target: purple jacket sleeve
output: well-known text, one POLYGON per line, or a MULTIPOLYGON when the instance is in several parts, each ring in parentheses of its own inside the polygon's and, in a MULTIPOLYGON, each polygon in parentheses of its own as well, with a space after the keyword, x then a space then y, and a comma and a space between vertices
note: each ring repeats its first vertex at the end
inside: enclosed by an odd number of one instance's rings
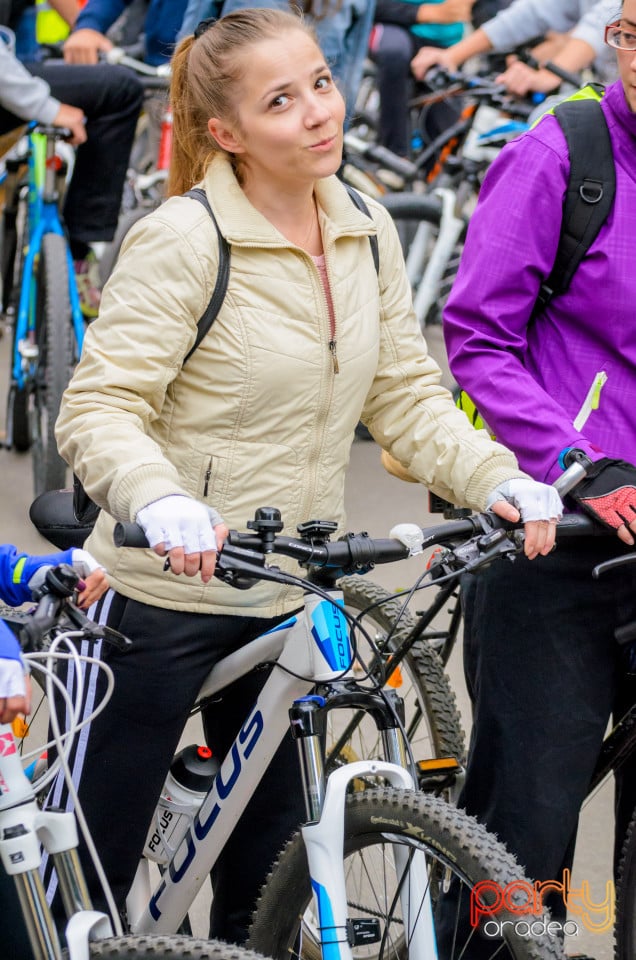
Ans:
MULTIPOLYGON (((529 335, 533 308, 543 279, 549 275, 558 246, 563 202, 568 176, 567 146, 555 120, 547 116, 540 125, 551 124, 540 138, 533 131, 507 146, 490 167, 471 221, 460 266, 444 315, 444 329, 450 367, 458 383, 472 399, 498 440, 516 454, 521 467, 540 481, 552 482, 561 471, 557 460, 562 449, 578 445, 596 460, 600 454, 573 428, 572 416, 555 401, 537 373, 540 361, 535 348, 529 350, 529 335)), ((568 356, 562 344, 564 375, 568 356)))

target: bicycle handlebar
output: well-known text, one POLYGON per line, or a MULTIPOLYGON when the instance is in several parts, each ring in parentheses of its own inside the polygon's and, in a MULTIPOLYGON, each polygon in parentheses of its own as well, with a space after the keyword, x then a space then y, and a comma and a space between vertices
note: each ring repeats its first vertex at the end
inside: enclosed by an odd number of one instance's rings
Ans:
POLYGON ((160 89, 165 89, 169 84, 171 73, 170 63, 161 64, 154 66, 136 58, 121 47, 114 47, 100 55, 108 63, 128 67, 141 77, 144 86, 160 89))
MULTIPOLYGON (((522 521, 513 524, 490 513, 481 513, 423 530, 415 525, 394 529, 392 538, 370 538, 367 533, 347 534, 335 542, 329 542, 329 535, 337 528, 334 523, 326 521, 312 521, 299 527, 300 537, 279 536, 283 524, 276 508, 260 508, 248 525, 255 533, 230 532, 218 559, 214 576, 239 588, 248 588, 257 580, 270 580, 281 583, 297 582, 294 578, 275 567, 266 567, 265 560, 266 554, 275 553, 295 559, 301 566, 327 569, 344 574, 366 572, 377 564, 398 561, 434 545, 458 544, 453 557, 459 569, 474 569, 503 554, 518 553, 522 547, 522 540, 514 534, 524 526, 522 521)), ((557 524, 557 537, 579 536, 604 531, 589 517, 576 514, 567 516, 557 524)), ((113 531, 114 544, 119 547, 149 547, 146 537, 139 524, 118 522, 113 531)), ((555 485, 561 496, 573 488, 586 474, 586 462, 576 461, 559 477, 555 485)))

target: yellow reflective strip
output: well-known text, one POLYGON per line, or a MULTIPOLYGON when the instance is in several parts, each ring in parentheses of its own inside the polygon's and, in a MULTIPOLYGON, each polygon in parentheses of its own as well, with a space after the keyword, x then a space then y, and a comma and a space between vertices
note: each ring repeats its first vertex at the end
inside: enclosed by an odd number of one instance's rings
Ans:
POLYGON ((20 584, 22 581, 22 573, 24 569, 26 562, 27 557, 21 557, 16 564, 13 571, 12 578, 12 582, 15 584, 20 584))

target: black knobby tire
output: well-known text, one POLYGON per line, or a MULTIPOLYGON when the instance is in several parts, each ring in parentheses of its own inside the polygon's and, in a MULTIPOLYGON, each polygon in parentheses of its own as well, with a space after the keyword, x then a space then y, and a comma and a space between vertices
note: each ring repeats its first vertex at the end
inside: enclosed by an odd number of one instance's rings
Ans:
POLYGON ((91 958, 102 958, 102 960, 142 960, 142 958, 156 958, 156 960, 262 960, 261 956, 252 951, 237 946, 216 941, 203 940, 175 935, 167 936, 157 936, 131 935, 92 942, 89 946, 89 954, 91 958))
POLYGON ((11 433, 11 447, 20 453, 28 451, 31 445, 31 437, 29 411, 29 394, 26 387, 21 388, 14 384, 10 387, 9 408, 9 413, 11 433))
POLYGON ((636 810, 635 810, 626 834, 621 853, 617 878, 615 932, 615 960, 633 960, 636 956, 636 810))
MULTIPOLYGON (((13 327, 11 363, 16 352, 15 336, 16 332, 16 305, 20 290, 20 281, 24 259, 24 234, 26 229, 27 211, 27 196, 20 181, 16 186, 12 204, 14 208, 10 215, 8 223, 3 223, 2 273, 3 295, 3 307, 5 311, 11 308, 13 327)), ((8 428, 12 448, 21 453, 29 450, 31 443, 29 420, 29 394, 27 388, 11 383, 8 404, 8 428)))
POLYGON ((36 379, 32 395, 31 414, 32 456, 35 495, 65 486, 67 466, 57 451, 54 429, 63 393, 71 377, 75 360, 74 335, 68 285, 68 265, 65 239, 55 234, 46 234, 43 238, 37 270, 36 335, 39 352, 36 379))
MULTIPOLYGON (((456 698, 439 657, 426 640, 416 640, 403 660, 400 668, 406 684, 412 686, 412 698, 399 685, 396 690, 405 698, 406 716, 406 727, 417 760, 439 757, 453 757, 462 763, 465 756, 465 738, 456 698)), ((344 593, 345 607, 358 613, 373 607, 369 617, 384 634, 391 632, 390 647, 395 650, 408 636, 415 627, 415 620, 408 610, 402 612, 403 600, 365 577, 351 576, 342 579, 339 584, 344 593), (393 629, 399 618, 398 626, 393 629)), ((375 636, 376 643, 384 638, 375 636)))
POLYGON ((0 279, 2 286, 2 312, 5 313, 14 306, 19 292, 19 281, 24 254, 24 246, 23 239, 26 226, 27 195, 24 176, 18 175, 9 194, 5 198, 0 234, 0 279))
MULTIPOLYGON (((350 918, 374 918, 380 921, 381 942, 354 949, 354 956, 377 960, 422 960, 409 952, 399 911, 391 848, 398 843, 410 852, 423 851, 426 857, 429 889, 434 909, 444 891, 460 891, 467 905, 473 886, 480 881, 497 882, 502 889, 509 883, 523 881, 523 871, 505 848, 475 820, 443 799, 417 792, 385 788, 350 794, 346 800, 344 848, 350 918)), ((304 845, 298 833, 287 843, 262 890, 252 922, 248 945, 277 960, 299 957, 309 960, 320 957, 313 914, 312 893, 304 845)), ((515 960, 553 960, 563 957, 559 941, 539 932, 536 937, 519 936, 512 925, 521 918, 504 911, 497 913, 497 920, 511 920, 505 927, 506 944, 515 960)), ((470 956, 471 944, 480 947, 479 956, 490 954, 490 942, 471 928, 468 922, 454 931, 451 911, 450 932, 439 955, 446 960, 470 956)), ((501 939, 492 940, 492 955, 504 956, 501 939)))

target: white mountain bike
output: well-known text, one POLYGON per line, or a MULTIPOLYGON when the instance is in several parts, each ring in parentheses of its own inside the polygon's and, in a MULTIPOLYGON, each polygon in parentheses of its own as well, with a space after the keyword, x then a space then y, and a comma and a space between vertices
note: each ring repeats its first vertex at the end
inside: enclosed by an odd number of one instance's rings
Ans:
MULTIPOLYGON (((521 869, 501 845, 475 821, 443 799, 416 791, 414 767, 402 726, 400 698, 393 691, 369 682, 355 657, 356 635, 350 636, 342 593, 334 586, 338 578, 417 553, 438 540, 443 528, 425 538, 422 529, 409 525, 394 529, 391 539, 379 540, 360 533, 329 543, 335 524, 317 521, 301 525, 298 537, 283 536, 279 512, 269 507, 258 511, 247 535, 232 532, 219 557, 215 576, 242 589, 262 579, 303 588, 305 609, 217 663, 200 693, 202 699, 218 695, 226 686, 262 663, 276 663, 195 815, 183 817, 185 806, 162 799, 152 828, 152 858, 161 862, 162 872, 153 889, 149 861, 142 862, 127 903, 130 929, 137 934, 168 934, 178 930, 290 725, 298 745, 307 820, 282 852, 263 890, 252 923, 248 946, 277 958, 300 957, 306 960, 353 960, 358 957, 415 960, 468 956, 476 946, 481 956, 498 953, 503 944, 499 935, 490 942, 467 918, 481 880, 504 892, 523 879, 521 869), (363 757, 330 770, 325 753, 325 731, 338 711, 367 710, 380 730, 383 756, 363 757), (292 557, 311 571, 305 580, 265 562, 271 553, 292 557), (182 814, 182 830, 172 832, 171 822, 182 814)), ((560 944, 544 933, 532 938, 518 932, 515 899, 490 905, 479 898, 479 913, 492 920, 515 958, 560 957, 560 944)), ((148 546, 139 527, 118 524, 114 533, 119 546, 148 546)), ((470 520, 475 541, 486 541, 492 521, 484 515, 470 520)), ((453 524, 444 525, 445 535, 452 540, 453 524)))
MULTIPOLYGON (((64 701, 72 719, 68 731, 62 735, 55 712, 51 710, 51 724, 55 737, 48 749, 55 748, 58 758, 34 786, 26 771, 30 760, 36 761, 44 748, 40 745, 32 755, 20 755, 11 724, 0 724, 0 855, 5 872, 14 879, 34 960, 88 960, 95 957, 116 960, 140 960, 151 957, 160 960, 258 960, 256 953, 226 944, 178 936, 124 935, 107 883, 103 881, 112 916, 93 910, 77 853, 79 822, 88 846, 94 852, 94 847, 84 825, 80 807, 73 813, 43 809, 37 800, 62 767, 67 773, 69 752, 80 729, 105 707, 113 686, 111 669, 90 657, 77 655, 76 640, 103 638, 123 646, 127 639, 88 620, 72 602, 79 577, 72 567, 63 565, 50 569, 36 597, 38 606, 29 614, 10 617, 17 631, 21 624, 21 637, 32 671, 43 680, 50 705, 54 702, 54 688, 64 701), (79 722, 82 700, 82 666, 95 662, 111 676, 106 695, 88 721, 79 722), (53 860, 66 916, 64 934, 65 950, 50 910, 40 873, 43 849, 53 860), (62 685, 53 666, 58 662, 72 660, 77 680, 73 697, 62 685)), ((0 950, 3 960, 13 960, 2 943, 0 950)), ((98 875, 104 875, 97 860, 98 875)), ((73 790, 70 774, 66 781, 73 790)))

